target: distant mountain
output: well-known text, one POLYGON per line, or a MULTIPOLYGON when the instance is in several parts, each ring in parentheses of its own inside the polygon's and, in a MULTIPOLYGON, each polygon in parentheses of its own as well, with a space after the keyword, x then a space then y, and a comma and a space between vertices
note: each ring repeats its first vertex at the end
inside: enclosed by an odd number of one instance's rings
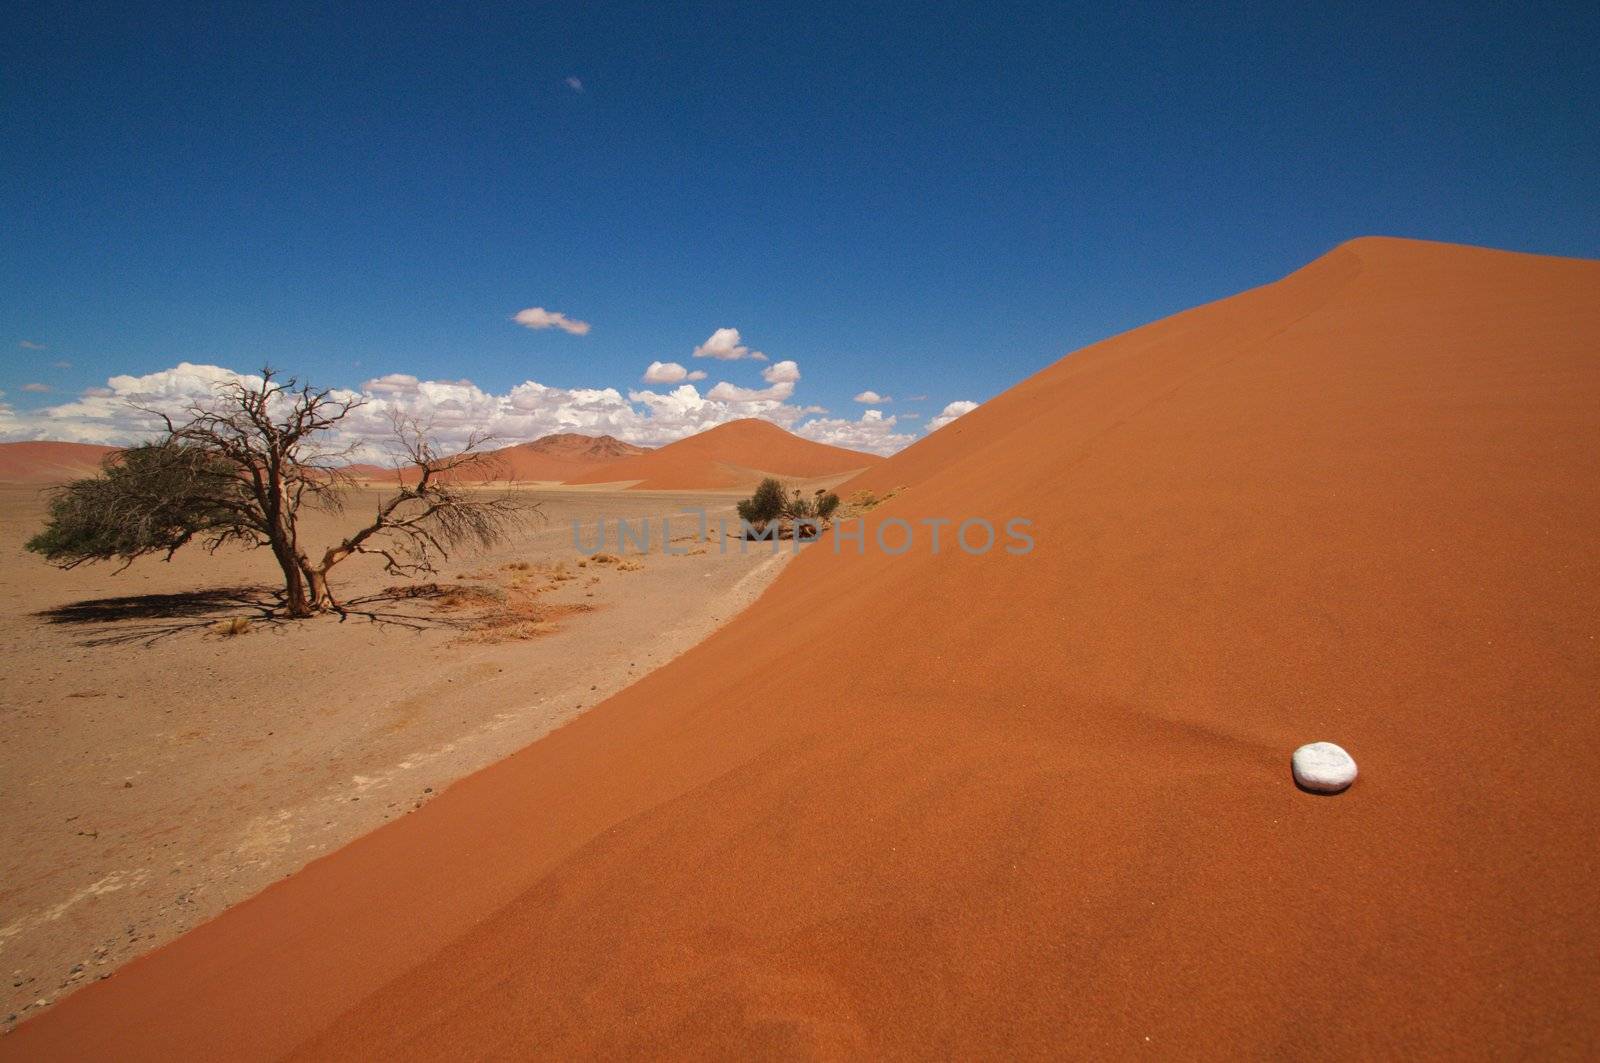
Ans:
POLYGON ((55 483, 97 475, 105 458, 118 452, 118 447, 69 442, 30 442, 0 443, 0 482, 39 484, 55 483))
POLYGON ((765 475, 804 478, 829 476, 862 470, 885 460, 878 456, 807 440, 763 419, 742 419, 714 427, 652 451, 594 467, 567 481, 575 485, 637 481, 630 486, 645 489, 711 489, 752 487, 765 475))

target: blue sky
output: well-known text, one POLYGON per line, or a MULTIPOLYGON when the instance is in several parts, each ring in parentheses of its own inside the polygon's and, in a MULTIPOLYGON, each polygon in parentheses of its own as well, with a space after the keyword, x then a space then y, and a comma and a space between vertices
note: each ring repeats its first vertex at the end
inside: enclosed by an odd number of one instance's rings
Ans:
POLYGON ((6 3, 7 60, 0 67, 0 435, 107 439, 133 429, 112 410, 124 393, 180 393, 192 382, 184 364, 247 371, 265 362, 341 388, 388 376, 392 401, 430 404, 448 422, 488 416, 504 434, 591 425, 655 441, 743 411, 767 415, 825 439, 888 450, 915 439, 951 401, 981 402, 1084 343, 1281 276, 1352 236, 1382 233, 1594 258, 1600 247, 1600 8, 1425 5, 1313 10, 1312 6, 1001 4, 519 4, 458 11, 443 5, 73 5, 6 3), (694 349, 725 327, 768 360, 693 358, 694 349), (516 325, 513 314, 536 306, 590 324, 587 334, 516 325), (709 374, 701 382, 643 384, 654 360, 709 374), (723 381, 733 400, 703 398, 723 381), (853 402, 868 389, 894 402, 853 402))

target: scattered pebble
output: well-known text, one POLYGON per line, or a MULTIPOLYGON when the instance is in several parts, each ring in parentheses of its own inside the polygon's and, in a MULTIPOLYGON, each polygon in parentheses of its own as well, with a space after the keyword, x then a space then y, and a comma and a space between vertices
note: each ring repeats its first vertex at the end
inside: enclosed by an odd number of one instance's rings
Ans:
POLYGON ((1312 792, 1330 794, 1341 792, 1350 786, 1357 776, 1357 764, 1344 749, 1330 742, 1315 742, 1297 748, 1292 757, 1292 769, 1295 782, 1302 788, 1312 792))

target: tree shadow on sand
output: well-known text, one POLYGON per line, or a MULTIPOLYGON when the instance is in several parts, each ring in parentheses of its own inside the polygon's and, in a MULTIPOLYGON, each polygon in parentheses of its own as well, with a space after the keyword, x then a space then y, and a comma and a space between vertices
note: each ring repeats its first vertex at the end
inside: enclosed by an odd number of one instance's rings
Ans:
MULTIPOLYGON (((224 621, 247 619, 251 625, 277 626, 308 622, 283 616, 284 593, 265 586, 235 586, 172 594, 152 594, 78 601, 38 612, 34 615, 50 624, 78 625, 95 629, 79 644, 86 647, 137 644, 148 646, 180 634, 215 632, 224 621)), ((413 630, 463 626, 463 619, 419 611, 433 595, 408 588, 389 588, 382 592, 351 600, 336 614, 341 622, 354 618, 413 630)))

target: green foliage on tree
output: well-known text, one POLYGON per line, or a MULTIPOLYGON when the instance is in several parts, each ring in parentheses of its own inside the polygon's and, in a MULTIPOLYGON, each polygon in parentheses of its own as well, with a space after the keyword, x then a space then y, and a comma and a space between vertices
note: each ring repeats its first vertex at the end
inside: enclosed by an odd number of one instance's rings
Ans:
POLYGON ((777 479, 768 477, 762 480, 751 498, 738 502, 736 508, 741 519, 753 526, 760 527, 776 519, 783 513, 787 500, 783 486, 777 479))
POLYGON ((50 499, 48 526, 26 543, 26 548, 67 569, 89 561, 122 560, 125 564, 147 554, 171 554, 198 535, 227 538, 245 494, 232 464, 199 446, 155 442, 127 449, 106 463, 102 477, 74 481, 57 489, 50 499))
POLYGON ((738 502, 736 507, 741 519, 758 531, 773 521, 781 519, 805 528, 813 534, 820 525, 830 519, 841 503, 835 493, 818 490, 809 499, 798 490, 788 493, 780 481, 769 477, 762 481, 751 498, 738 502))

